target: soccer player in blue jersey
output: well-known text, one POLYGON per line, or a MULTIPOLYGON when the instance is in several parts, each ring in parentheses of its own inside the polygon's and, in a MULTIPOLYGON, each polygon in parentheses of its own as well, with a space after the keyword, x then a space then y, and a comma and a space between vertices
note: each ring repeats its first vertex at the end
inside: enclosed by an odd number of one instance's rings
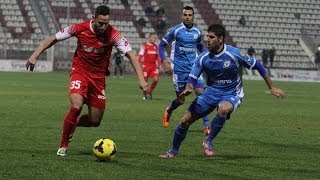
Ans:
MULTIPOLYGON (((173 80, 174 88, 176 93, 176 97, 166 109, 163 116, 162 123, 165 128, 169 126, 170 117, 173 111, 184 103, 186 97, 182 96, 177 96, 185 89, 187 82, 189 73, 191 72, 195 60, 198 54, 198 51, 201 52, 205 51, 206 49, 202 43, 202 34, 201 30, 193 24, 194 18, 194 11, 192 7, 187 6, 182 9, 182 20, 183 22, 171 28, 165 35, 161 41, 159 45, 159 53, 160 57, 164 70, 168 73, 173 74, 173 80), (166 58, 165 53, 165 47, 172 42, 171 55, 172 64, 170 64, 166 58)), ((200 77, 195 85, 194 89, 197 96, 203 91, 204 85, 203 79, 204 78, 200 77)), ((207 116, 204 116, 203 119, 204 128, 204 132, 207 136, 210 130, 209 125, 209 120, 207 116)))
POLYGON ((207 156, 214 156, 213 145, 214 139, 223 127, 225 121, 229 119, 231 114, 240 104, 244 96, 244 94, 241 80, 239 75, 240 71, 239 67, 243 66, 249 69, 256 69, 265 81, 271 94, 279 98, 284 98, 284 91, 273 86, 270 78, 266 70, 262 64, 251 56, 247 55, 245 51, 224 43, 225 34, 225 30, 223 26, 215 23, 208 28, 207 39, 207 47, 210 50, 199 55, 191 72, 189 75, 187 85, 184 91, 178 96, 183 97, 188 96, 193 90, 200 75, 203 71, 207 76, 207 83, 208 87, 191 103, 176 129, 173 138, 173 144, 170 150, 159 156, 161 158, 167 159, 175 156, 178 154, 180 145, 185 138, 187 134, 189 126, 198 119, 208 114, 217 108, 217 113, 212 122, 210 134, 205 138, 202 144, 204 148, 204 154, 207 156))

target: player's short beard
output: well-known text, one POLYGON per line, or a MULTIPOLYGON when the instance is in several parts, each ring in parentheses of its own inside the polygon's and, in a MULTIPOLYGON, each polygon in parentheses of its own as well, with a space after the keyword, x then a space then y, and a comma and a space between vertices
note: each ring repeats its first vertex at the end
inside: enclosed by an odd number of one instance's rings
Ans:
POLYGON ((214 43, 214 46, 212 43, 209 48, 211 53, 216 54, 218 54, 219 53, 220 43, 214 43))
POLYGON ((93 28, 94 30, 97 35, 101 35, 105 34, 105 30, 100 30, 99 26, 95 25, 94 26, 93 28))
POLYGON ((105 30, 102 30, 98 29, 98 33, 96 34, 101 35, 105 34, 105 30))

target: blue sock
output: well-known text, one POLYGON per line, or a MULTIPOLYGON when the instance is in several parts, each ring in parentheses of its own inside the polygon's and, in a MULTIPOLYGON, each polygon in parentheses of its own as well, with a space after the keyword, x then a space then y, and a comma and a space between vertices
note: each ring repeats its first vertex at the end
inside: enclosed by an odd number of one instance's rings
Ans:
POLYGON ((176 99, 174 99, 171 103, 167 111, 170 115, 171 114, 173 110, 174 110, 180 106, 181 105, 183 105, 176 99))
POLYGON ((204 116, 203 118, 203 122, 204 128, 210 127, 209 126, 209 122, 210 124, 208 116, 204 116))
POLYGON ((179 123, 179 125, 176 127, 173 139, 173 145, 171 149, 171 152, 175 154, 178 154, 179 149, 182 142, 186 137, 188 130, 188 128, 182 128, 179 123))
POLYGON ((211 129, 210 133, 205 140, 205 141, 212 142, 213 142, 214 139, 223 127, 224 124, 227 119, 227 116, 224 116, 216 115, 211 124, 211 129))

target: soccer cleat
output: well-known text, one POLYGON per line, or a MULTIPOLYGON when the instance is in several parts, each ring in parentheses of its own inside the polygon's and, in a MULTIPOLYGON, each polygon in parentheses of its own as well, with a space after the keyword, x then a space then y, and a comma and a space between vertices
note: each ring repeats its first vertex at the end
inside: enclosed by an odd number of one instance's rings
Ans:
POLYGON ((146 99, 152 100, 152 94, 150 93, 146 93, 148 94, 144 94, 143 99, 144 100, 148 100, 146 99))
POLYGON ((162 119, 162 123, 165 128, 168 128, 169 127, 169 123, 171 114, 170 114, 167 112, 168 108, 166 108, 162 119))
POLYGON ((204 149, 204 152, 205 156, 209 156, 207 157, 212 156, 216 154, 214 153, 212 144, 206 141, 203 141, 202 145, 204 149))
POLYGON ((171 151, 168 151, 158 156, 162 159, 169 159, 175 157, 177 154, 172 153, 171 151))
POLYGON ((212 130, 208 127, 207 126, 204 130, 204 133, 207 137, 210 133, 210 130, 212 130))
POLYGON ((147 99, 152 100, 152 93, 148 93, 147 95, 147 99))
POLYGON ((59 156, 64 156, 62 157, 67 156, 67 150, 69 150, 65 147, 60 147, 57 152, 58 157, 59 156))
POLYGON ((143 100, 147 100, 148 98, 148 93, 147 92, 143 92, 143 100))

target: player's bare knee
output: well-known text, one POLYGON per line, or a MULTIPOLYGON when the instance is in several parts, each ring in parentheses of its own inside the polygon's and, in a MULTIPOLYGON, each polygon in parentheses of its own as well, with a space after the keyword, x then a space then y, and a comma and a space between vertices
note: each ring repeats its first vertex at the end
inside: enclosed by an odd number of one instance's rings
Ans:
POLYGON ((188 110, 181 120, 180 124, 181 124, 182 127, 187 128, 195 121, 192 119, 192 116, 190 112, 188 110))
POLYGON ((231 111, 232 113, 233 108, 232 104, 230 102, 226 102, 226 101, 222 103, 221 103, 218 110, 218 114, 221 116, 227 116, 231 111))
POLYGON ((186 120, 183 120, 180 122, 180 126, 184 128, 188 128, 189 127, 191 123, 190 122, 186 120))

